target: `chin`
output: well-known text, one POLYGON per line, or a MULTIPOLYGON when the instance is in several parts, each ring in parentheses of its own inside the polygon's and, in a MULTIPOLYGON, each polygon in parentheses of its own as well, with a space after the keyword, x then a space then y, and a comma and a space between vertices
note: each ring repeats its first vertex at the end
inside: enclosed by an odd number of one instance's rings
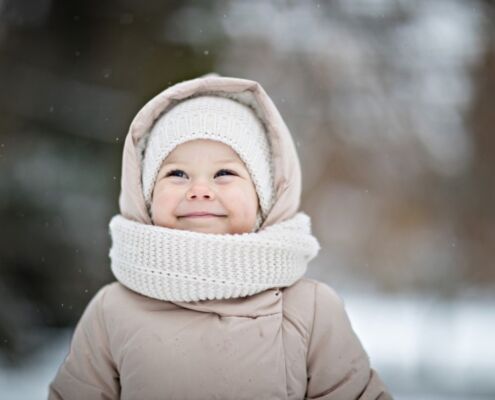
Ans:
POLYGON ((206 227, 204 228, 184 228, 182 229, 186 230, 199 233, 203 233, 222 234, 228 233, 230 232, 226 232, 224 229, 216 228, 210 228, 206 227))

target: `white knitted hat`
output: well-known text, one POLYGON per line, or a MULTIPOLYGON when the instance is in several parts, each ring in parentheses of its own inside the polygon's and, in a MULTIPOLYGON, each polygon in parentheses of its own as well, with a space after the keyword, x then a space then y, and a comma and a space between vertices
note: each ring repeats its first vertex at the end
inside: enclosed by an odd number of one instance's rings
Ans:
POLYGON ((178 145, 191 140, 200 139, 208 139, 222 142, 230 146, 239 156, 246 166, 256 189, 260 205, 261 213, 258 217, 255 229, 259 227, 272 207, 274 199, 274 188, 271 147, 262 123, 251 108, 235 100, 219 96, 203 95, 181 101, 158 119, 152 128, 148 137, 143 160, 142 179, 144 197, 149 211, 155 181, 163 161, 172 150, 178 145))

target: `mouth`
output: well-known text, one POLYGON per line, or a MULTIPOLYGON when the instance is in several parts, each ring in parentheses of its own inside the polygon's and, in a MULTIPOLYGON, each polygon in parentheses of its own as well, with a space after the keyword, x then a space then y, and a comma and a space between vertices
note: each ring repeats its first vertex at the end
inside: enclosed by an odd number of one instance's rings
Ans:
POLYGON ((216 218, 225 217, 225 215, 221 215, 203 212, 195 212, 197 213, 192 213, 181 216, 178 216, 178 218, 216 218))

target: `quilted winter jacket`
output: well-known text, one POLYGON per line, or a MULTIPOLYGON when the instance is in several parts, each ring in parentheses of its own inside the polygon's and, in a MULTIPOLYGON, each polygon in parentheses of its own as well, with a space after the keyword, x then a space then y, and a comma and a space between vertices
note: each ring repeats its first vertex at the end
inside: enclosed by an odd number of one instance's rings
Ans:
MULTIPOLYGON (((153 299, 135 292, 116 282, 104 286, 90 301, 76 327, 71 342, 69 352, 49 387, 48 400, 135 399, 269 399, 384 400, 392 398, 384 384, 370 365, 368 356, 353 330, 341 299, 332 288, 321 282, 303 277, 290 287, 270 289, 245 298, 191 302, 170 302, 153 299)), ((222 76, 213 73, 171 86, 149 101, 134 118, 124 144, 119 205, 122 216, 143 223, 152 223, 147 214, 140 182, 141 170, 138 142, 168 105, 199 92, 238 96, 253 103, 265 121, 273 148, 276 192, 276 201, 263 226, 269 226, 292 216, 298 211, 301 192, 301 173, 299 161, 290 133, 275 105, 257 81, 222 76)))

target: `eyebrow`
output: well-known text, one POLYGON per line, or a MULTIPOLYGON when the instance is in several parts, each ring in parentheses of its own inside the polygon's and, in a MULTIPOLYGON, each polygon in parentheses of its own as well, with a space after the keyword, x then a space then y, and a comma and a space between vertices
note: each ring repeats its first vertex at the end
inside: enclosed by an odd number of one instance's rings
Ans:
MULTIPOLYGON (((222 159, 224 160, 219 160, 215 161, 216 164, 225 163, 235 163, 240 164, 240 161, 235 159, 222 159)), ((165 162, 164 165, 176 164, 178 165, 185 164, 184 162, 171 160, 172 161, 165 162)))
POLYGON ((233 159, 222 159, 224 160, 219 160, 215 162, 217 163, 239 163, 239 160, 233 159))

